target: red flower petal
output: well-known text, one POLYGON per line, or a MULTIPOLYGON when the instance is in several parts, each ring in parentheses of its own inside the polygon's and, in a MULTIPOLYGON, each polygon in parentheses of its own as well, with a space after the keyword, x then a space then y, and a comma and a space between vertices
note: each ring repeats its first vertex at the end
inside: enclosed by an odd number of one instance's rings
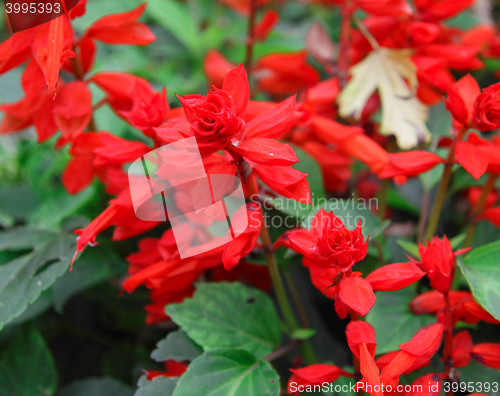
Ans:
POLYGON ((230 94, 233 99, 235 105, 236 113, 241 116, 245 111, 249 100, 249 88, 248 77, 243 65, 240 65, 229 72, 225 77, 223 81, 222 88, 225 91, 230 94))
POLYGON ((298 159, 292 147, 288 145, 272 139, 262 138, 253 138, 255 139, 246 140, 240 143, 234 150, 241 154, 245 158, 260 164, 271 165, 278 165, 287 166, 298 162, 298 159))
POLYGON ((294 95, 265 112, 252 119, 243 132, 242 138, 246 139, 258 137, 275 138, 280 136, 294 125, 298 121, 298 117, 295 114, 295 108, 296 96, 294 95))
POLYGON ((148 26, 142 23, 136 22, 144 11, 146 5, 145 3, 134 9, 127 12, 108 15, 99 19, 87 30, 86 35, 106 43, 112 44, 148 45, 156 38, 148 26))
POLYGON ((346 335, 348 343, 350 349, 353 353, 359 360, 360 356, 360 345, 365 344, 371 356, 373 357, 375 353, 376 343, 376 336, 375 331, 371 325, 364 321, 356 320, 349 323, 346 329, 346 335))
POLYGON ((473 359, 486 366, 491 368, 500 369, 500 344, 496 343, 482 343, 476 345, 472 348, 471 355, 473 359))
POLYGON ((435 354, 441 345, 444 328, 442 324, 438 323, 426 326, 420 330, 413 336, 411 340, 400 345, 401 350, 416 356, 424 356, 429 358, 435 354))
POLYGON ((406 263, 398 263, 387 265, 377 269, 368 275, 366 279, 372 286, 374 290, 381 291, 392 291, 404 288, 422 278, 425 274, 417 265, 411 262, 406 263))
POLYGON ((339 285, 339 296, 343 303, 360 315, 365 316, 373 306, 376 300, 375 295, 371 286, 365 279, 358 277, 344 277, 339 285))

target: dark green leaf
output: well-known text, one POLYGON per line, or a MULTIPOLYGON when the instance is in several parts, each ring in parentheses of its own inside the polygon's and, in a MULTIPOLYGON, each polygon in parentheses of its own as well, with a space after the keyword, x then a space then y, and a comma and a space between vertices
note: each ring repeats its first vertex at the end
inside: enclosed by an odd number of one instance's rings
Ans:
POLYGON ((430 315, 414 315, 409 310, 409 302, 416 294, 409 288, 398 291, 386 292, 380 292, 376 293, 377 301, 365 319, 375 328, 377 336, 377 346, 376 353, 380 354, 398 350, 400 344, 407 341, 420 329, 424 326, 436 320, 430 315))
POLYGON ((113 265, 122 261, 118 255, 112 250, 101 247, 97 247, 92 249, 87 249, 76 262, 72 272, 66 272, 54 284, 52 290, 55 310, 61 311, 63 306, 68 299, 78 293, 104 281, 117 273, 116 272, 113 265))
POLYGON ((44 244, 38 246, 31 252, 0 266, 0 328, 10 321, 24 312, 28 306, 38 298, 42 292, 51 286, 64 272, 68 270, 72 255, 75 249, 75 235, 56 235, 44 244))
POLYGON ((57 374, 52 356, 44 340, 37 330, 31 328, 20 331, 16 335, 9 343, 7 347, 2 353, 0 363, 0 396, 49 396, 54 394, 57 386, 57 374))
POLYGON ((138 383, 139 389, 135 392, 134 396, 169 396, 173 395, 174 389, 176 385, 177 380, 173 378, 163 377, 155 377, 152 381, 148 381, 145 377, 141 377, 138 383))
POLYGON ((498 261, 500 254, 500 240, 473 250, 464 257, 459 257, 458 264, 471 289, 474 296, 477 300, 491 315, 500 320, 500 306, 498 302, 500 301, 500 267, 498 261))
POLYGON ((158 343, 156 349, 152 351, 151 358, 158 362, 162 362, 169 360, 183 361, 187 360, 191 361, 202 353, 201 348, 194 343, 183 331, 175 331, 170 333, 167 337, 158 343))
POLYGON ((168 305, 166 311, 188 336, 205 350, 224 348, 236 348, 243 349, 261 357, 271 353, 280 342, 280 328, 277 313, 270 298, 261 291, 249 288, 239 283, 203 283, 198 285, 194 297, 179 304, 168 305))
POLYGON ((269 362, 256 360, 254 356, 246 351, 234 349, 225 349, 206 352, 191 363, 186 373, 182 375, 174 392, 174 396, 191 396, 195 395, 212 396, 276 396, 280 394, 280 383, 278 375, 271 366, 269 362))

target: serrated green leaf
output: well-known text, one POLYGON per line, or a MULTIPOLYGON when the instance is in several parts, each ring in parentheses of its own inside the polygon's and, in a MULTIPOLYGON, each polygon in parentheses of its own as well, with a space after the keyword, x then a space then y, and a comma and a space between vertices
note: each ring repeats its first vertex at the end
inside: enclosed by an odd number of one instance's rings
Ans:
POLYGON ((78 259, 71 273, 66 271, 53 285, 52 292, 54 308, 60 312, 68 299, 78 293, 102 282, 116 274, 114 264, 121 262, 122 260, 114 251, 99 246, 92 249, 86 249, 78 259))
POLYGON ((158 362, 163 362, 167 360, 183 361, 187 360, 191 361, 202 353, 201 348, 197 345, 182 331, 175 331, 168 334, 168 336, 157 344, 156 349, 151 354, 152 359, 158 362))
POLYGON ((86 379, 74 382, 62 389, 57 396, 128 396, 132 396, 134 392, 132 389, 117 381, 111 378, 102 377, 104 378, 86 378, 86 379))
POLYGON ((144 376, 139 379, 138 385, 139 389, 135 392, 134 396, 172 396, 177 383, 177 379, 165 377, 157 377, 150 381, 148 381, 144 376))
POLYGON ((35 228, 19 227, 12 229, 0 233, 0 250, 8 250, 31 249, 37 246, 42 245, 57 235, 52 232, 35 228))
POLYGON ((7 263, 0 266, 0 329, 7 323, 24 312, 30 304, 34 302, 42 292, 51 286, 64 272, 68 270, 72 255, 76 246, 74 235, 55 235, 45 243, 35 247, 33 251, 25 255, 16 258, 7 263))
POLYGON ((471 289, 474 296, 484 309, 488 311, 491 315, 500 320, 500 306, 498 302, 500 301, 500 268, 498 261, 500 254, 500 240, 474 249, 464 257, 460 257, 457 261, 460 268, 471 289))
POLYGON ((174 391, 174 396, 191 396, 195 395, 214 396, 278 396, 280 392, 279 376, 274 370, 269 362, 259 361, 251 354, 243 350, 231 349, 209 351, 195 359, 189 366, 187 372, 182 375, 174 391))
POLYGON ((377 335, 377 354, 380 354, 398 350, 400 344, 409 340, 411 336, 424 326, 435 321, 435 318, 429 315, 415 315, 410 312, 409 307, 409 303, 415 294, 411 289, 407 288, 402 290, 390 292, 378 292, 376 296, 378 300, 366 317, 367 322, 373 326, 377 335))
POLYGON ((53 359, 49 350, 44 340, 38 331, 32 327, 18 332, 14 338, 9 342, 7 348, 2 352, 0 363, 0 396, 49 396, 54 394, 57 386, 57 374, 53 359))
POLYGON ((258 290, 247 287, 239 283, 203 283, 198 285, 193 298, 185 300, 182 304, 174 304, 167 306, 166 312, 181 328, 195 342, 205 350, 224 348, 237 348, 245 350, 261 357, 270 353, 280 344, 280 327, 277 313, 271 299, 264 293, 258 290))

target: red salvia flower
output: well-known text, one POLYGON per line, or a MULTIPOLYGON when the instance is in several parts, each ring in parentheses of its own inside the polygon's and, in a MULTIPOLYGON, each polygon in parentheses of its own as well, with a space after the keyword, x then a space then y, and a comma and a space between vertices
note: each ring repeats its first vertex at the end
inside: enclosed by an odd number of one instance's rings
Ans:
POLYGON ((480 343, 482 344, 477 344, 472 347, 471 354, 472 358, 478 362, 488 367, 496 369, 500 369, 500 344, 496 343, 480 343))

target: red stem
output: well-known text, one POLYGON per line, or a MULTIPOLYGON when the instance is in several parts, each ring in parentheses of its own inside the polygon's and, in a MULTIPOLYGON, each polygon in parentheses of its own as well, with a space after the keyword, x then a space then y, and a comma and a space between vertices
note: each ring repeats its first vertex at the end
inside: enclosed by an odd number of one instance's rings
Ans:
POLYGON ((348 71, 350 64, 349 54, 349 50, 351 27, 351 16, 352 12, 351 7, 351 0, 346 0, 342 6, 341 13, 342 21, 341 19, 340 39, 338 63, 338 69, 340 81, 342 86, 346 85, 347 79, 348 71))

